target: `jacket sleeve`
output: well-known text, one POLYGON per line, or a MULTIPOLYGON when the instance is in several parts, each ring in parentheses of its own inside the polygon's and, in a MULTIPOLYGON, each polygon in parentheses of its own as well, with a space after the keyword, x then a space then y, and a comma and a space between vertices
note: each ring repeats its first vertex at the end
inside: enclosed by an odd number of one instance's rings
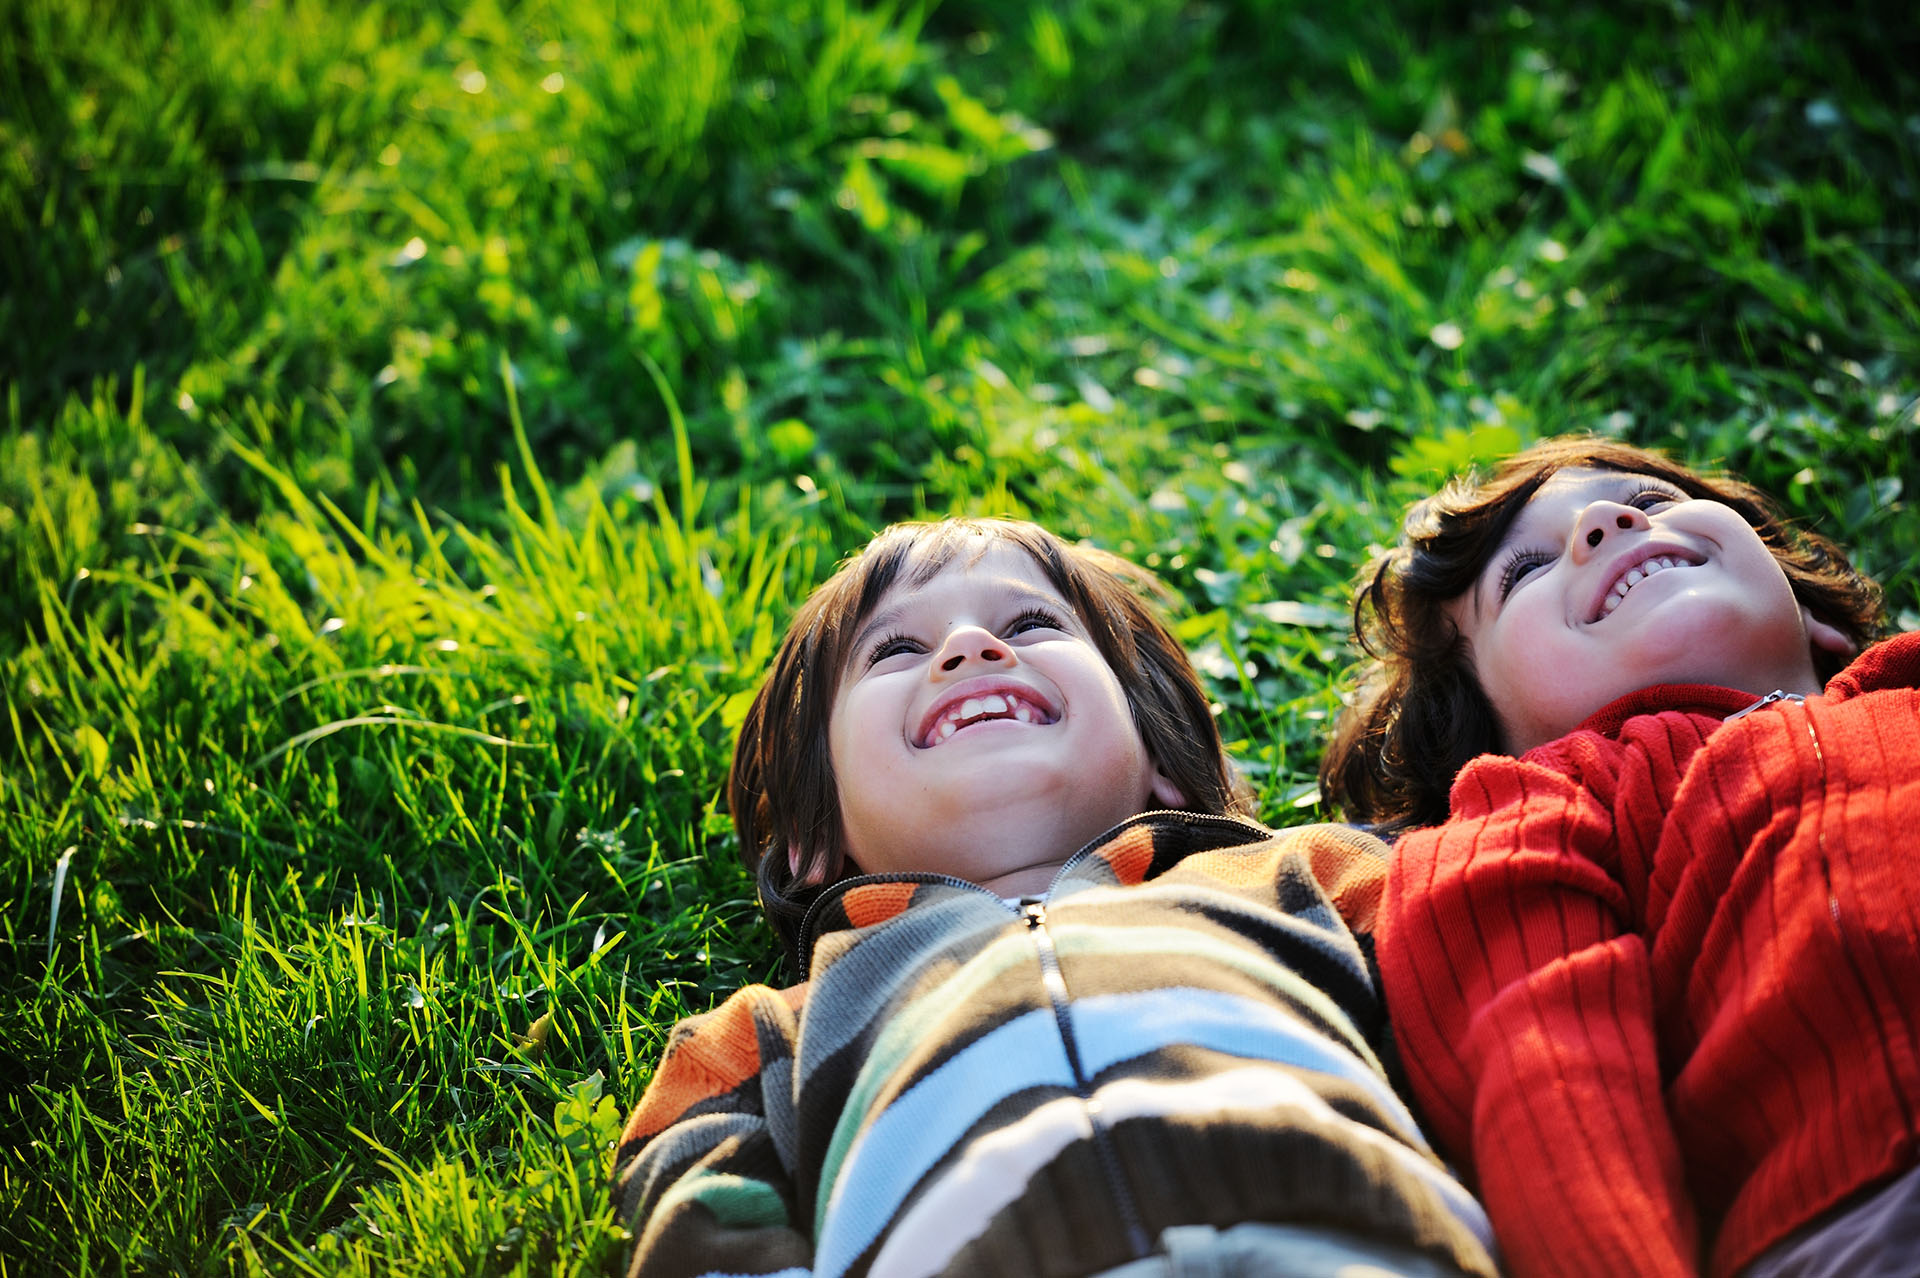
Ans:
POLYGON ((1646 943, 1632 926, 1628 897, 1618 878, 1614 817, 1579 781, 1535 762, 1488 757, 1469 764, 1455 784, 1448 823, 1404 836, 1396 850, 1384 901, 1379 955, 1396 1037, 1410 1083, 1438 1142, 1474 1176, 1512 1275, 1671 1276, 1698 1272, 1697 1226, 1662 1091, 1646 943))
POLYGON ((754 985, 737 992, 712 1012, 683 1020, 672 1029, 665 1052, 642 1099, 628 1121, 616 1155, 614 1197, 619 1214, 637 1240, 628 1274, 656 1278, 702 1275, 797 1275, 811 1272, 812 1238, 792 1166, 791 1082, 798 1010, 805 987, 782 991, 754 985))

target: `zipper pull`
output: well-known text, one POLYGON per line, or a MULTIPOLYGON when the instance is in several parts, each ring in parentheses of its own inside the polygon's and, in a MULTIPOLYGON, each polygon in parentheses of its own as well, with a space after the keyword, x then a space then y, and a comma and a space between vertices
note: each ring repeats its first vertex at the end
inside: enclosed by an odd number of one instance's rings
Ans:
POLYGON ((1775 690, 1743 709, 1726 716, 1723 722, 1730 722, 1752 713, 1774 703, 1783 701, 1804 702, 1805 698, 1799 694, 1788 693, 1783 690, 1775 690))
POLYGON ((1044 902, 1039 896, 1022 896, 1017 903, 1029 929, 1036 930, 1044 926, 1046 921, 1046 912, 1044 902))

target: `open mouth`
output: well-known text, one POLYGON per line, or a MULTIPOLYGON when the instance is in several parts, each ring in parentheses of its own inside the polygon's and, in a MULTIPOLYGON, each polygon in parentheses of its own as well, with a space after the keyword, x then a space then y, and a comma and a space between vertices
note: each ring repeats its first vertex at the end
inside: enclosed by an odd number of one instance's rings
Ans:
POLYGON ((1652 556, 1633 565, 1616 578, 1602 598, 1594 621, 1602 620, 1611 614, 1637 585, 1658 573, 1676 568, 1694 567, 1705 561, 1677 554, 1664 553, 1652 556))
POLYGON ((918 744, 925 749, 944 743, 963 729, 985 722, 1010 721, 1026 724, 1046 725, 1057 721, 1057 714, 1041 700, 1010 689, 1000 689, 957 698, 941 707, 922 730, 918 744))

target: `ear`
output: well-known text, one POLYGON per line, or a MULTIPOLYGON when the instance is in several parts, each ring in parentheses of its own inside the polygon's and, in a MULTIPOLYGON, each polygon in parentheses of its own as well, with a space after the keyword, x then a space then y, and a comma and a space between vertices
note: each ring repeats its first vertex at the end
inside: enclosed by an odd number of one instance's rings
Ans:
POLYGON ((1150 793, 1160 806, 1167 808, 1184 808, 1187 804, 1187 799, 1176 786, 1156 764, 1150 786, 1150 793))
POLYGON ((811 886, 801 878, 801 870, 803 859, 803 850, 797 842, 789 842, 787 849, 787 855, 792 878, 790 886, 797 888, 811 886))
POLYGON ((1834 626, 1816 617, 1806 606, 1802 605, 1803 621, 1811 643, 1814 649, 1850 659, 1859 652, 1858 644, 1834 626))

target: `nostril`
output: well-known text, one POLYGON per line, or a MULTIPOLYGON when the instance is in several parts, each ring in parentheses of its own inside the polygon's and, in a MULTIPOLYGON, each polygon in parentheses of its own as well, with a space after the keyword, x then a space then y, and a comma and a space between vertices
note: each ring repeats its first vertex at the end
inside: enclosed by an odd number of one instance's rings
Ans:
POLYGON ((1591 547, 1596 547, 1600 545, 1604 535, 1601 529, 1595 528, 1589 532, 1586 538, 1587 544, 1591 547))
POLYGON ((950 673, 958 669, 970 656, 986 662, 998 662, 1006 659, 1007 653, 1002 650, 991 647, 984 647, 974 651, 964 651, 958 652, 939 663, 941 671, 950 673))
POLYGON ((1632 524, 1632 520, 1630 516, 1626 514, 1622 514, 1616 517, 1616 526, 1624 530, 1631 528, 1632 524))

